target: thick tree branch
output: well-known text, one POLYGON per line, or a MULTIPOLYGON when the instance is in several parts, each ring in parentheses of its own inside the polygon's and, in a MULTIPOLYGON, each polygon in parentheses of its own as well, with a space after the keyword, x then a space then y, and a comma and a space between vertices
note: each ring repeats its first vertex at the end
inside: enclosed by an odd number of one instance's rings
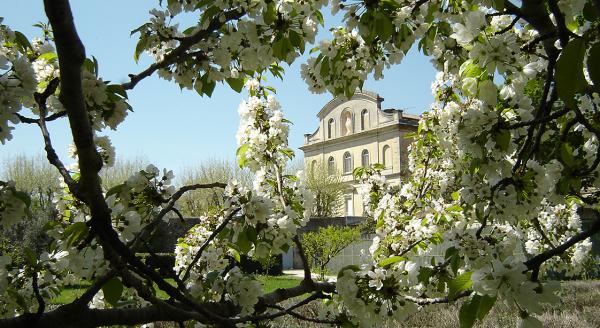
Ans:
POLYGON ((177 289, 165 281, 158 273, 144 265, 133 253, 129 248, 122 243, 111 224, 111 212, 104 198, 98 173, 102 166, 102 161, 96 149, 93 138, 93 131, 87 113, 82 92, 81 69, 85 56, 84 48, 77 34, 69 4, 67 0, 44 0, 45 9, 54 33, 59 61, 60 77, 62 83, 60 99, 64 106, 68 116, 72 133, 79 157, 80 177, 78 185, 79 198, 89 207, 92 217, 90 221, 91 230, 98 236, 106 257, 114 267, 124 269, 119 256, 132 266, 137 273, 153 281, 170 296, 202 314, 222 324, 227 325, 226 320, 215 313, 211 313, 186 297, 177 289))

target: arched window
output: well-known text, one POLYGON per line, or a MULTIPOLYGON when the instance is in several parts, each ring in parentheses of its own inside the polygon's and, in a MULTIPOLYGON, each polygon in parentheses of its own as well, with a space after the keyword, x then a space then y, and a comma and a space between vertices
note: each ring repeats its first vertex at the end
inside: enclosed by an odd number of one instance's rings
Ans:
POLYGON ((343 156, 343 169, 344 173, 351 173, 353 169, 352 161, 352 157, 350 153, 349 152, 345 152, 343 156))
POLYGON ((361 154, 361 166, 365 167, 369 166, 369 151, 366 149, 364 149, 361 154))
POLYGON ((389 145, 385 145, 383 148, 382 155, 382 160, 384 167, 389 168, 391 168, 392 164, 391 151, 391 149, 389 145))
POLYGON ((328 173, 331 175, 335 173, 335 159, 333 157, 329 157, 328 162, 328 173))
POLYGON ((332 117, 328 122, 327 131, 327 135, 328 139, 331 139, 333 137, 334 125, 334 120, 332 117))
POLYGON ((368 113, 367 109, 363 109, 361 112, 360 121, 361 131, 364 131, 367 127, 368 113))

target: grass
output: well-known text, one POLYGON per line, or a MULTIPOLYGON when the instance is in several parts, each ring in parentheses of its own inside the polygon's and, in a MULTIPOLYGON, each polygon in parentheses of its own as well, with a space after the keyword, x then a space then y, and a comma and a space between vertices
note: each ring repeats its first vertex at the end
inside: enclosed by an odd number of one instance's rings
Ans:
MULTIPOLYGON (((559 293, 560 302, 551 306, 546 306, 543 313, 535 316, 542 322, 544 328, 595 328, 600 327, 600 318, 597 314, 600 310, 600 281, 566 281, 561 284, 561 289, 559 293)), ((426 307, 409 317, 405 322, 388 322, 380 328, 407 328, 411 327, 436 328, 455 328, 460 326, 458 317, 460 302, 449 305, 439 305, 426 307)), ((493 328, 518 327, 520 322, 517 313, 511 310, 504 304, 496 304, 485 319, 474 326, 478 328, 493 328)), ((277 320, 274 326, 291 328, 295 327, 310 328, 323 327, 316 324, 304 322, 288 317, 277 320)), ((314 302, 299 309, 298 312, 306 316, 316 317, 321 308, 320 302, 314 302)))
POLYGON ((271 292, 279 288, 288 288, 296 286, 300 283, 301 279, 295 277, 285 276, 266 276, 260 275, 262 276, 257 276, 257 280, 263 284, 265 293, 271 292))
MULTIPOLYGON (((287 288, 297 286, 301 282, 299 278, 287 276, 269 276, 259 275, 255 277, 263 284, 265 293, 268 293, 279 288, 287 288)), ((90 285, 87 281, 80 284, 68 287, 63 289, 58 296, 51 300, 51 303, 57 305, 70 303, 85 292, 90 285)), ((156 294, 159 299, 168 299, 168 295, 162 290, 155 286, 156 294)), ((165 280, 175 286, 175 282, 171 279, 167 279, 165 280)))

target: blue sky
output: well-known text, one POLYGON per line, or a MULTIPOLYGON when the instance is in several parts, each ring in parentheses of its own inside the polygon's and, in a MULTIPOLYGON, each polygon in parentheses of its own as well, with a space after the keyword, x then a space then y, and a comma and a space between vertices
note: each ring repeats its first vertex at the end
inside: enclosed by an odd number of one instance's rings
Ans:
MULTIPOLYGON (((120 158, 144 157, 159 167, 165 167, 176 171, 211 158, 233 159, 237 147, 235 137, 238 123, 237 108, 244 95, 231 90, 225 85, 218 85, 211 98, 201 97, 193 91, 181 90, 176 84, 153 77, 141 82, 129 95, 130 103, 134 109, 117 131, 109 131, 105 134, 110 136, 120 158)), ((138 64, 132 58, 138 36, 130 36, 130 31, 144 23, 149 17, 148 11, 154 6, 158 6, 158 1, 118 1, 112 0, 100 1, 72 0, 72 7, 78 32, 85 46, 88 57, 92 55, 99 60, 100 74, 106 81, 125 82, 128 74, 140 72, 152 62, 145 54, 138 64)), ((436 74, 425 56, 412 49, 401 64, 384 72, 385 78, 379 81, 369 80, 365 83, 365 89, 375 91, 385 98, 384 107, 403 108, 410 113, 419 114, 429 106, 433 99, 429 87, 436 74)), ((331 99, 331 94, 311 94, 300 77, 299 67, 308 58, 306 54, 287 69, 283 81, 272 79, 267 82, 278 90, 277 97, 282 105, 285 116, 293 122, 290 134, 290 145, 301 157, 301 151, 296 149, 303 144, 303 134, 313 132, 318 124, 316 114, 325 103, 331 99)), ((46 22, 41 0, 4 0, 1 16, 5 17, 4 24, 22 32, 30 38, 41 35, 38 29, 31 26, 37 22, 46 22)), ((0 158, 9 158, 17 154, 40 154, 43 150, 42 138, 36 127, 19 124, 13 132, 13 139, 0 147, 0 158)), ((67 163, 66 150, 71 140, 67 122, 50 123, 50 130, 57 152, 67 163)), ((327 38, 329 34, 328 28, 339 24, 339 20, 324 12, 326 19, 334 23, 321 30, 318 39, 327 38)))

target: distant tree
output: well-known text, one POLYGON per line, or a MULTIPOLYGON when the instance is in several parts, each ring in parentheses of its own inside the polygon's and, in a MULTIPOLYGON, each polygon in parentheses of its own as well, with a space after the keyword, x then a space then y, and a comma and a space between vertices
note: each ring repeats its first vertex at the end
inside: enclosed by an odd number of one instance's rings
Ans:
POLYGON ((339 215, 343 202, 343 192, 346 187, 339 172, 329 172, 327 166, 322 162, 318 162, 314 165, 310 164, 306 169, 306 183, 307 189, 314 195, 313 207, 311 216, 316 217, 330 217, 339 215))
MULTIPOLYGON (((252 173, 246 170, 242 170, 236 163, 227 160, 211 159, 194 166, 190 167, 182 172, 179 182, 182 185, 189 185, 218 182, 225 183, 236 179, 241 186, 250 187, 252 184, 252 173)), ((177 204, 182 214, 186 216, 198 216, 216 212, 223 206, 223 188, 216 187, 216 188, 194 190, 187 193, 180 198, 177 204)))
POLYGON ((55 168, 41 155, 31 156, 22 154, 4 158, 0 172, 0 180, 13 180, 17 189, 29 195, 31 202, 24 220, 10 227, 4 227, 0 224, 0 254, 8 254, 16 258, 16 262, 22 261, 26 250, 38 255, 46 245, 48 240, 43 228, 46 223, 57 214, 53 201, 54 196, 60 188, 59 175, 55 168))
POLYGON ((318 231, 305 233, 302 237, 302 244, 312 266, 319 276, 323 281, 327 272, 326 265, 344 249, 353 243, 359 240, 361 234, 359 229, 355 227, 339 227, 329 226, 320 228, 318 231))
POLYGON ((148 160, 143 157, 135 157, 131 159, 121 159, 117 158, 114 163, 111 167, 105 166, 99 173, 100 177, 102 181, 102 186, 107 190, 126 181, 129 177, 133 175, 143 169, 148 165, 148 160))
POLYGON ((41 155, 31 156, 21 154, 8 158, 4 158, 2 168, 0 175, 0 179, 5 180, 11 180, 15 182, 16 188, 32 196, 32 204, 31 211, 44 211, 52 207, 52 194, 60 188, 59 181, 59 174, 53 166, 41 155))

